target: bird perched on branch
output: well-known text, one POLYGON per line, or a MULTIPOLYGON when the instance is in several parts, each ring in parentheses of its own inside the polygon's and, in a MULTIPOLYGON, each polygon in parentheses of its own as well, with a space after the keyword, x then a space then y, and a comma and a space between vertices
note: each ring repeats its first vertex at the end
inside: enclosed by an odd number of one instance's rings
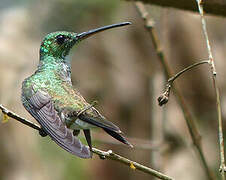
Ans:
POLYGON ((94 108, 94 104, 89 104, 76 89, 73 88, 71 78, 71 67, 70 60, 68 57, 70 50, 81 41, 86 38, 99 32, 109 29, 132 24, 128 22, 115 24, 98 28, 82 33, 66 32, 64 31, 51 33, 47 35, 41 43, 40 52, 40 59, 38 67, 34 74, 24 80, 22 86, 22 102, 27 111, 38 121, 41 126, 43 136, 48 135, 60 146, 67 151, 81 158, 92 158, 92 147, 90 129, 95 127, 99 127, 101 128, 110 135, 121 142, 132 147, 132 145, 122 136, 119 128, 103 116, 94 108), (83 145, 77 137, 81 129, 83 130, 89 147, 83 145))

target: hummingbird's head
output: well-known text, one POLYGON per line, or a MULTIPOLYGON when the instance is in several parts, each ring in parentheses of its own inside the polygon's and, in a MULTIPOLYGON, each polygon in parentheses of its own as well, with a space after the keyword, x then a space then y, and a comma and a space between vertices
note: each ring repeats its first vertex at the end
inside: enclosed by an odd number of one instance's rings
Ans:
POLYGON ((54 32, 47 35, 45 37, 41 44, 40 51, 40 59, 41 59, 46 56, 51 56, 55 58, 56 59, 65 59, 65 58, 69 53, 71 48, 76 44, 82 40, 88 38, 86 37, 92 36, 92 35, 105 30, 113 28, 127 25, 132 24, 129 22, 124 22, 122 23, 114 24, 102 27, 87 31, 88 32, 78 33, 62 31, 54 32))
POLYGON ((62 58, 66 57, 69 53, 70 49, 75 45, 75 43, 79 41, 76 37, 77 37, 77 34, 72 32, 60 31, 56 32, 54 32, 47 35, 46 35, 41 44, 40 51, 40 55, 41 57, 46 56, 51 56, 57 58, 62 58))

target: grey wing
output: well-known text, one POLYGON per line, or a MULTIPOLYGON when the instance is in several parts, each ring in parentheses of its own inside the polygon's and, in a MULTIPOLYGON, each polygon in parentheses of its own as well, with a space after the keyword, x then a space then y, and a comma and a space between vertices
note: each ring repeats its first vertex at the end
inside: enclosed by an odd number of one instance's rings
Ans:
POLYGON ((39 122, 42 127, 46 132, 52 139, 54 141, 60 146, 67 151, 73 154, 82 158, 91 158, 92 154, 87 146, 84 146, 77 137, 73 136, 73 134, 71 130, 67 128, 65 124, 62 121, 54 107, 53 103, 51 100, 51 98, 48 93, 38 90, 30 99, 26 99, 23 95, 23 104, 29 113, 39 122))

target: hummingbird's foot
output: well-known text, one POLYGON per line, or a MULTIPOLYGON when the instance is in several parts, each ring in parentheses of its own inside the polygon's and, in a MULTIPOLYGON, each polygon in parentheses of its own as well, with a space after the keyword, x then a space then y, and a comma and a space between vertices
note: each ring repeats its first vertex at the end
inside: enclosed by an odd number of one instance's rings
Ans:
POLYGON ((39 130, 39 134, 43 137, 46 137, 48 135, 45 131, 45 130, 41 128, 41 130, 39 130))
POLYGON ((73 131, 73 135, 76 136, 78 136, 80 132, 81 131, 77 129, 73 131))

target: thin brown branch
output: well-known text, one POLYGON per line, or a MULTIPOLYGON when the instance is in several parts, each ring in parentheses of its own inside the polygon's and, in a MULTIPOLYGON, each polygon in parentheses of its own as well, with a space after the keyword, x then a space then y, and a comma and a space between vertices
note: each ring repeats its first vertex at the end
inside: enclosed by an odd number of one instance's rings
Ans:
MULTIPOLYGON (((116 161, 126 165, 130 167, 131 169, 136 170, 136 169, 143 172, 154 176, 160 179, 167 180, 173 180, 172 178, 159 172, 155 170, 140 164, 134 161, 128 159, 117 154, 112 152, 111 150, 107 151, 103 151, 96 148, 92 148, 93 152, 94 153, 98 155, 101 159, 108 159, 116 161)), ((27 120, 28 119, 23 118, 11 111, 10 111, 1 104, 0 105, 0 109, 2 110, 3 114, 8 116, 30 127, 34 129, 39 131, 39 133, 42 133, 42 128, 38 125, 27 120)))
POLYGON ((32 122, 21 117, 14 113, 15 112, 10 111, 1 104, 0 103, 0 108, 3 114, 4 114, 24 124, 30 127, 39 131, 42 131, 41 127, 32 122))
POLYGON ((99 158, 105 159, 105 158, 120 162, 128 166, 132 169, 136 170, 136 169, 141 171, 152 175, 159 178, 160 179, 168 180, 172 180, 173 179, 159 172, 142 165, 134 161, 132 161, 119 155, 114 153, 110 150, 106 152, 107 151, 102 151, 98 149, 94 148, 93 147, 93 151, 94 153, 99 155, 101 157, 99 158))
POLYGON ((158 101, 160 106, 161 106, 167 103, 169 98, 170 94, 171 87, 174 81, 175 80, 183 74, 188 71, 192 69, 197 66, 211 62, 208 60, 204 60, 199 62, 198 62, 191 65, 187 67, 180 71, 172 77, 168 79, 168 82, 166 86, 166 90, 159 96, 158 101))
POLYGON ((179 76, 188 71, 192 69, 197 66, 204 64, 209 63, 209 60, 204 60, 199 62, 198 62, 191 65, 185 68, 176 74, 168 80, 168 83, 172 84, 174 80, 178 78, 179 76))
POLYGON ((207 52, 208 50, 210 68, 212 73, 212 77, 214 89, 215 90, 216 102, 217 112, 218 118, 219 140, 220 158, 220 168, 221 176, 222 180, 225 180, 225 172, 226 168, 225 166, 224 147, 224 141, 222 124, 224 123, 222 121, 221 110, 222 112, 221 107, 220 98, 219 89, 217 81, 217 75, 214 61, 213 57, 209 40, 207 31, 205 17, 204 19, 203 12, 203 2, 200 0, 196 0, 199 12, 201 18, 202 26, 203 31, 206 42, 207 52))
MULTIPOLYGON (((162 7, 182 9, 183 10, 187 10, 191 11, 198 12, 195 2, 190 0, 140 0, 144 3, 152 5, 157 5, 162 7)), ((226 10, 225 12, 226 6, 226 2, 223 0, 203 0, 204 6, 204 10, 205 12, 213 15, 226 16, 226 10)), ((135 1, 133 0, 125 0, 128 1, 135 1)))
MULTIPOLYGON (((176 97, 177 101, 181 108, 183 112, 189 132, 191 136, 193 143, 197 150, 203 166, 206 172, 208 179, 212 180, 213 178, 214 180, 213 175, 208 166, 201 146, 201 137, 196 126, 195 125, 195 121, 188 108, 182 95, 178 89, 176 84, 175 82, 172 88, 173 92, 176 97)), ((135 5, 139 13, 143 19, 144 21, 144 25, 149 34, 150 34, 152 42, 157 53, 159 60, 163 67, 165 74, 167 78, 168 79, 173 76, 173 74, 170 66, 161 48, 159 39, 155 28, 153 25, 154 24, 152 19, 148 18, 148 13, 145 8, 144 4, 141 2, 135 2, 135 5)))

